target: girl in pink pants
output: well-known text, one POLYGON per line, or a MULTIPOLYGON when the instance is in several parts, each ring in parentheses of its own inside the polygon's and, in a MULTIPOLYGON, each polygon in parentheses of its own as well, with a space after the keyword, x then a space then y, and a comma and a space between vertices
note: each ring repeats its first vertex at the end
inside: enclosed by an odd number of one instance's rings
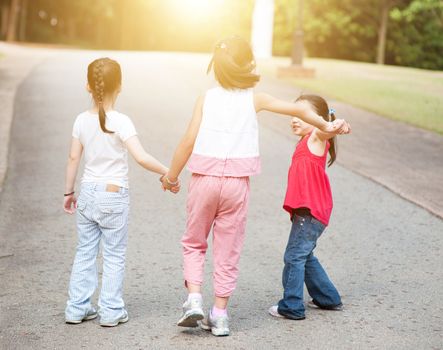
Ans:
POLYGON ((203 281, 203 271, 208 235, 213 225, 213 252, 214 272, 213 276, 215 295, 221 298, 229 297, 234 291, 238 274, 238 266, 240 254, 244 239, 249 193, 249 177, 221 177, 192 174, 188 199, 188 212, 187 229, 182 239, 184 259, 184 272, 186 283, 193 285, 201 285, 203 281))
POLYGON ((207 72, 213 69, 218 85, 199 97, 195 105, 192 119, 186 132, 175 152, 169 172, 162 178, 163 188, 172 189, 178 185, 178 177, 187 162, 192 174, 187 203, 188 216, 185 234, 182 239, 184 262, 184 278, 189 294, 183 306, 183 314, 177 325, 187 327, 196 327, 201 319, 201 327, 212 332, 216 336, 229 335, 227 308, 228 301, 235 288, 238 276, 238 266, 244 239, 249 195, 249 176, 260 173, 260 163, 257 116, 257 111, 266 110, 297 117, 324 131, 333 131, 347 126, 343 120, 336 120, 333 125, 316 114, 307 101, 300 101, 295 103, 282 101, 264 93, 255 93, 253 89, 260 77, 255 72, 255 61, 249 44, 237 36, 220 41, 216 46, 207 72), (207 248, 207 239, 212 226, 213 240, 214 271, 213 275, 215 295, 214 304, 205 319, 202 307, 201 287, 203 280, 204 261, 207 248))

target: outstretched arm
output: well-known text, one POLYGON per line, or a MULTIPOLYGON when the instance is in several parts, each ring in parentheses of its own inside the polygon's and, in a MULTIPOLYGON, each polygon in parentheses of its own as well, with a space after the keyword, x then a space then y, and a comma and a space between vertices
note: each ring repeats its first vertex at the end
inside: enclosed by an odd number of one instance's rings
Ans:
POLYGON ((64 197, 64 202, 63 206, 66 213, 72 214, 75 212, 76 204, 76 198, 74 194, 74 187, 79 165, 83 151, 83 147, 78 138, 73 137, 71 141, 71 145, 66 169, 65 188, 65 194, 70 194, 64 197))
POLYGON ((149 171, 162 175, 166 174, 168 172, 168 168, 165 166, 155 158, 146 152, 140 142, 138 136, 133 136, 126 140, 125 144, 130 154, 131 154, 138 164, 149 171))
POLYGON ((256 93, 254 96, 254 102, 256 111, 266 110, 269 111, 290 116, 295 116, 325 132, 333 132, 341 128, 339 125, 342 125, 341 120, 337 119, 337 122, 331 123, 326 121, 313 110, 308 101, 287 102, 276 98, 266 93, 256 93))
POLYGON ((171 187, 170 183, 173 183, 177 181, 180 174, 187 162, 192 153, 194 145, 200 126, 202 118, 202 111, 204 96, 200 96, 197 100, 195 104, 192 118, 188 126, 187 130, 176 149, 171 164, 170 169, 167 175, 163 181, 163 185, 167 190, 171 187))
POLYGON ((337 119, 338 121, 336 125, 340 128, 332 132, 324 132, 318 129, 314 129, 314 131, 312 135, 317 139, 321 141, 326 141, 332 138, 337 135, 343 134, 347 134, 351 133, 351 129, 350 124, 349 124, 345 121, 341 119, 337 119))

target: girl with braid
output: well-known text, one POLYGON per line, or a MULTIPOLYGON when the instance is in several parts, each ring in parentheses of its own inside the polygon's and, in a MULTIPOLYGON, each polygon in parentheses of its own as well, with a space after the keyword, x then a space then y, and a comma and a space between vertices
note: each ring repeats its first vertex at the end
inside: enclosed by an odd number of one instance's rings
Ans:
MULTIPOLYGON (((99 313, 101 326, 112 327, 125 322, 129 319, 122 296, 122 292, 125 264, 125 254, 128 236, 129 195, 128 190, 128 167, 127 150, 133 156, 139 165, 152 172, 162 175, 166 174, 168 170, 164 165, 150 155, 146 153, 139 140, 134 126, 129 117, 114 110, 114 104, 121 89, 121 69, 117 62, 108 58, 101 58, 94 61, 88 66, 87 81, 87 90, 92 96, 94 104, 93 108, 78 115, 74 123, 66 173, 66 184, 64 198, 64 211, 70 214, 77 213, 77 221, 78 243, 69 286, 69 298, 65 312, 66 323, 75 324, 96 318, 99 313), (103 267, 102 284, 98 303, 99 312, 92 306, 91 297, 98 285, 96 260, 101 240, 103 249, 103 267), (74 188, 78 168, 83 152, 85 160, 84 172, 82 177, 80 196, 76 198, 74 188)), ((180 189, 177 184, 173 189, 175 193, 180 189)))

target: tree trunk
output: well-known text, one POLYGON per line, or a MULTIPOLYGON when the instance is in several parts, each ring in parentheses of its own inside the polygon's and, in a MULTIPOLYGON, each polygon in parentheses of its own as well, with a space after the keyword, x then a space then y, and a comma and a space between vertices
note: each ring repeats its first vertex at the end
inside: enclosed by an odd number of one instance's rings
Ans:
POLYGON ((27 25, 28 2, 28 0, 22 0, 20 11, 19 39, 21 41, 26 41, 27 25))
POLYGON ((70 41, 71 42, 72 42, 76 39, 77 35, 77 31, 76 22, 74 18, 72 17, 68 17, 66 20, 66 34, 70 41))
POLYGON ((1 21, 0 36, 1 40, 5 40, 7 31, 7 25, 9 12, 9 8, 6 4, 2 4, 1 7, 1 21))
POLYGON ((298 0, 297 19, 297 26, 294 32, 293 37, 293 44, 291 56, 292 65, 303 65, 304 49, 304 43, 303 20, 303 0, 298 0))
POLYGON ((378 33, 378 38, 377 53, 376 64, 384 64, 385 58, 386 39, 389 15, 389 11, 391 7, 391 1, 385 0, 382 5, 381 11, 381 15, 378 33))
POLYGON ((8 21, 8 24, 6 36, 6 41, 15 41, 17 36, 17 20, 20 4, 20 0, 12 0, 11 3, 8 21))
POLYGON ((128 17, 128 10, 129 12, 127 5, 124 0, 120 0, 117 4, 118 7, 117 7, 120 19, 120 42, 119 47, 121 50, 128 49, 128 34, 126 31, 128 27, 128 23, 127 22, 131 20, 128 17))

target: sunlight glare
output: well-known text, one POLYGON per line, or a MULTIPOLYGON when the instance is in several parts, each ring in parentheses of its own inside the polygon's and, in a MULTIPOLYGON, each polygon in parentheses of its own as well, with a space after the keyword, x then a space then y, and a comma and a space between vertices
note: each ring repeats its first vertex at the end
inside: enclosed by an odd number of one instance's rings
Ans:
POLYGON ((181 14, 189 18, 194 18, 210 17, 216 15, 221 5, 223 4, 224 0, 175 0, 174 2, 176 5, 177 10, 179 10, 181 14))

